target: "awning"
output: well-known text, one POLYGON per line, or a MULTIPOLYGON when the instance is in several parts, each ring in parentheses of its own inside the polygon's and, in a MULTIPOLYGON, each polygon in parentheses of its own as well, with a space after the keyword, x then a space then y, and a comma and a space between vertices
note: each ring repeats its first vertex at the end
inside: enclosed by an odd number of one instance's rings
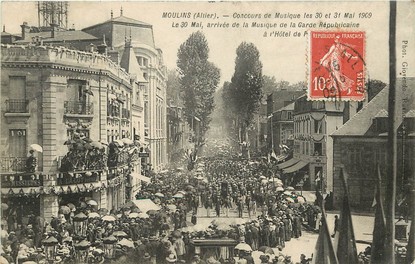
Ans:
POLYGON ((134 204, 138 207, 141 212, 146 212, 152 210, 160 210, 160 207, 153 202, 152 200, 148 199, 143 199, 139 200, 133 200, 134 204))
POLYGON ((291 166, 295 164, 301 160, 297 159, 293 158, 294 159, 291 159, 287 161, 277 165, 279 169, 283 169, 291 166))
POLYGON ((304 167, 309 163, 305 161, 301 161, 301 159, 299 162, 290 167, 288 167, 284 169, 283 170, 284 173, 291 173, 299 170, 304 167))

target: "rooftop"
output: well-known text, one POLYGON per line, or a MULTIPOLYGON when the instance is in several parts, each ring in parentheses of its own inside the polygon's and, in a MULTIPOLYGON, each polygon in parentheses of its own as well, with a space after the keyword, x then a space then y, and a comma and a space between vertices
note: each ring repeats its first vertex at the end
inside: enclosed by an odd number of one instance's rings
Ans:
MULTIPOLYGON (((371 134, 371 128, 373 123, 373 119, 377 117, 388 117, 388 105, 389 85, 380 92, 368 103, 348 121, 336 131, 331 136, 363 136, 371 134)), ((396 101, 402 103, 403 101, 404 108, 407 112, 403 113, 405 117, 409 117, 415 114, 414 112, 415 104, 414 100, 415 94, 415 78, 406 78, 407 89, 403 92, 402 88, 404 79, 397 79, 397 93, 398 97, 396 101), (401 99, 405 97, 405 101, 401 99)), ((398 126, 402 121, 402 110, 398 109, 395 113, 398 118, 398 126)))

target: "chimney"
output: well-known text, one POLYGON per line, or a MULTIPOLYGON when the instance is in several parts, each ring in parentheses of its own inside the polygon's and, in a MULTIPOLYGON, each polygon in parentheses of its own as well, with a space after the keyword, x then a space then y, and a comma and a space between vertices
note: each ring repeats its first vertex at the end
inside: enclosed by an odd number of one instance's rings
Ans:
POLYGON ((24 40, 26 36, 27 35, 25 34, 30 32, 30 27, 29 27, 27 22, 23 22, 23 24, 21 26, 22 39, 24 40))
POLYGON ((107 47, 105 39, 105 33, 103 36, 103 43, 97 46, 97 50, 99 54, 107 55, 107 47))
POLYGON ((52 23, 50 24, 51 28, 51 38, 55 38, 55 34, 58 30, 58 24, 54 23, 52 23))
POLYGON ((3 25, 3 32, 5 32, 5 25, 3 25))
POLYGON ((111 8, 111 21, 113 18, 113 10, 111 8))

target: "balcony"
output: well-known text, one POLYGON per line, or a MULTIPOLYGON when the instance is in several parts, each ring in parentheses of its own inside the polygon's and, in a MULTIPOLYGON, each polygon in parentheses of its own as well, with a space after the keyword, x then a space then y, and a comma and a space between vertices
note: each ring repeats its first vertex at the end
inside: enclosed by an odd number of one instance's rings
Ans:
POLYGON ((92 102, 72 101, 65 101, 64 103, 64 107, 65 111, 64 114, 67 115, 93 115, 93 104, 92 102))
POLYGON ((74 173, 64 172, 66 173, 59 173, 57 179, 57 185, 65 185, 78 184, 82 184, 98 182, 101 180, 101 176, 102 172, 101 170, 95 170, 91 171, 81 171, 74 173))
POLYGON ((9 99, 5 101, 6 105, 6 113, 27 113, 29 112, 28 107, 28 100, 20 99, 9 99))
POLYGON ((2 175, 1 180, 1 187, 4 188, 11 188, 32 187, 38 187, 43 186, 43 175, 36 174, 30 173, 26 173, 17 175, 16 174, 10 175, 2 175))
POLYGON ((26 171, 26 157, 0 157, 0 172, 2 173, 9 172, 22 172, 26 171))
POLYGON ((112 118, 116 117, 114 118, 119 118, 120 114, 120 109, 118 105, 110 103, 108 103, 107 112, 107 116, 112 118))

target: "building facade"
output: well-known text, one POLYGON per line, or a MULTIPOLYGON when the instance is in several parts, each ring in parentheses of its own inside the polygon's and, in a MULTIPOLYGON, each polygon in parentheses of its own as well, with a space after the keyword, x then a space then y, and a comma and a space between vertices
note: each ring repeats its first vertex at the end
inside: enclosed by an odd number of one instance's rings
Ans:
POLYGON ((89 53, 62 47, 43 46, 38 43, 27 46, 17 45, 7 46, 2 44, 1 103, 1 183, 2 202, 9 205, 8 213, 20 221, 30 213, 41 216, 49 221, 52 216, 56 216, 60 205, 72 203, 78 206, 91 199, 96 201, 98 208, 114 209, 124 203, 138 183, 135 179, 141 175, 138 154, 139 143, 133 140, 132 109, 132 100, 134 92, 139 90, 139 84, 132 76, 106 56, 95 52, 89 53), (33 143, 42 146, 42 152, 36 150, 32 155, 33 143))
MULTIPOLYGON (((390 152, 387 147, 388 133, 388 87, 386 87, 355 115, 335 132, 330 136, 333 140, 334 176, 334 205, 339 209, 343 192, 343 188, 340 177, 340 169, 342 168, 346 175, 350 194, 349 199, 352 208, 356 210, 370 210, 374 197, 374 190, 378 176, 378 166, 379 166, 383 188, 386 188, 386 174, 388 163, 387 156, 390 152)), ((408 210, 407 205, 410 183, 415 171, 414 163, 415 153, 415 100, 414 78, 406 79, 407 90, 403 91, 402 79, 398 79, 397 84, 398 93, 397 104, 400 109, 396 111, 397 115, 397 147, 398 151, 397 178, 397 196, 398 204, 397 211, 404 215, 408 210)))
POLYGON ((143 90, 144 107, 144 124, 138 124, 139 127, 144 126, 144 134, 137 134, 149 145, 148 149, 150 156, 146 163, 155 171, 158 171, 167 165, 167 115, 166 92, 167 69, 164 64, 162 50, 156 47, 154 40, 152 25, 147 23, 126 17, 121 13, 120 17, 113 17, 105 22, 90 26, 82 30, 83 32, 94 36, 98 38, 104 37, 108 47, 108 54, 114 62, 119 62, 122 54, 125 50, 125 39, 129 37, 131 46, 138 64, 146 82, 141 82, 140 85, 143 90))
POLYGON ((333 191, 333 141, 330 135, 343 125, 345 113, 351 108, 344 102, 307 101, 307 95, 303 95, 296 100, 294 104, 293 118, 294 122, 294 135, 293 158, 285 162, 278 165, 282 172, 288 183, 294 186, 298 184, 302 185, 304 189, 314 190, 316 187, 324 193, 329 193, 333 191))

